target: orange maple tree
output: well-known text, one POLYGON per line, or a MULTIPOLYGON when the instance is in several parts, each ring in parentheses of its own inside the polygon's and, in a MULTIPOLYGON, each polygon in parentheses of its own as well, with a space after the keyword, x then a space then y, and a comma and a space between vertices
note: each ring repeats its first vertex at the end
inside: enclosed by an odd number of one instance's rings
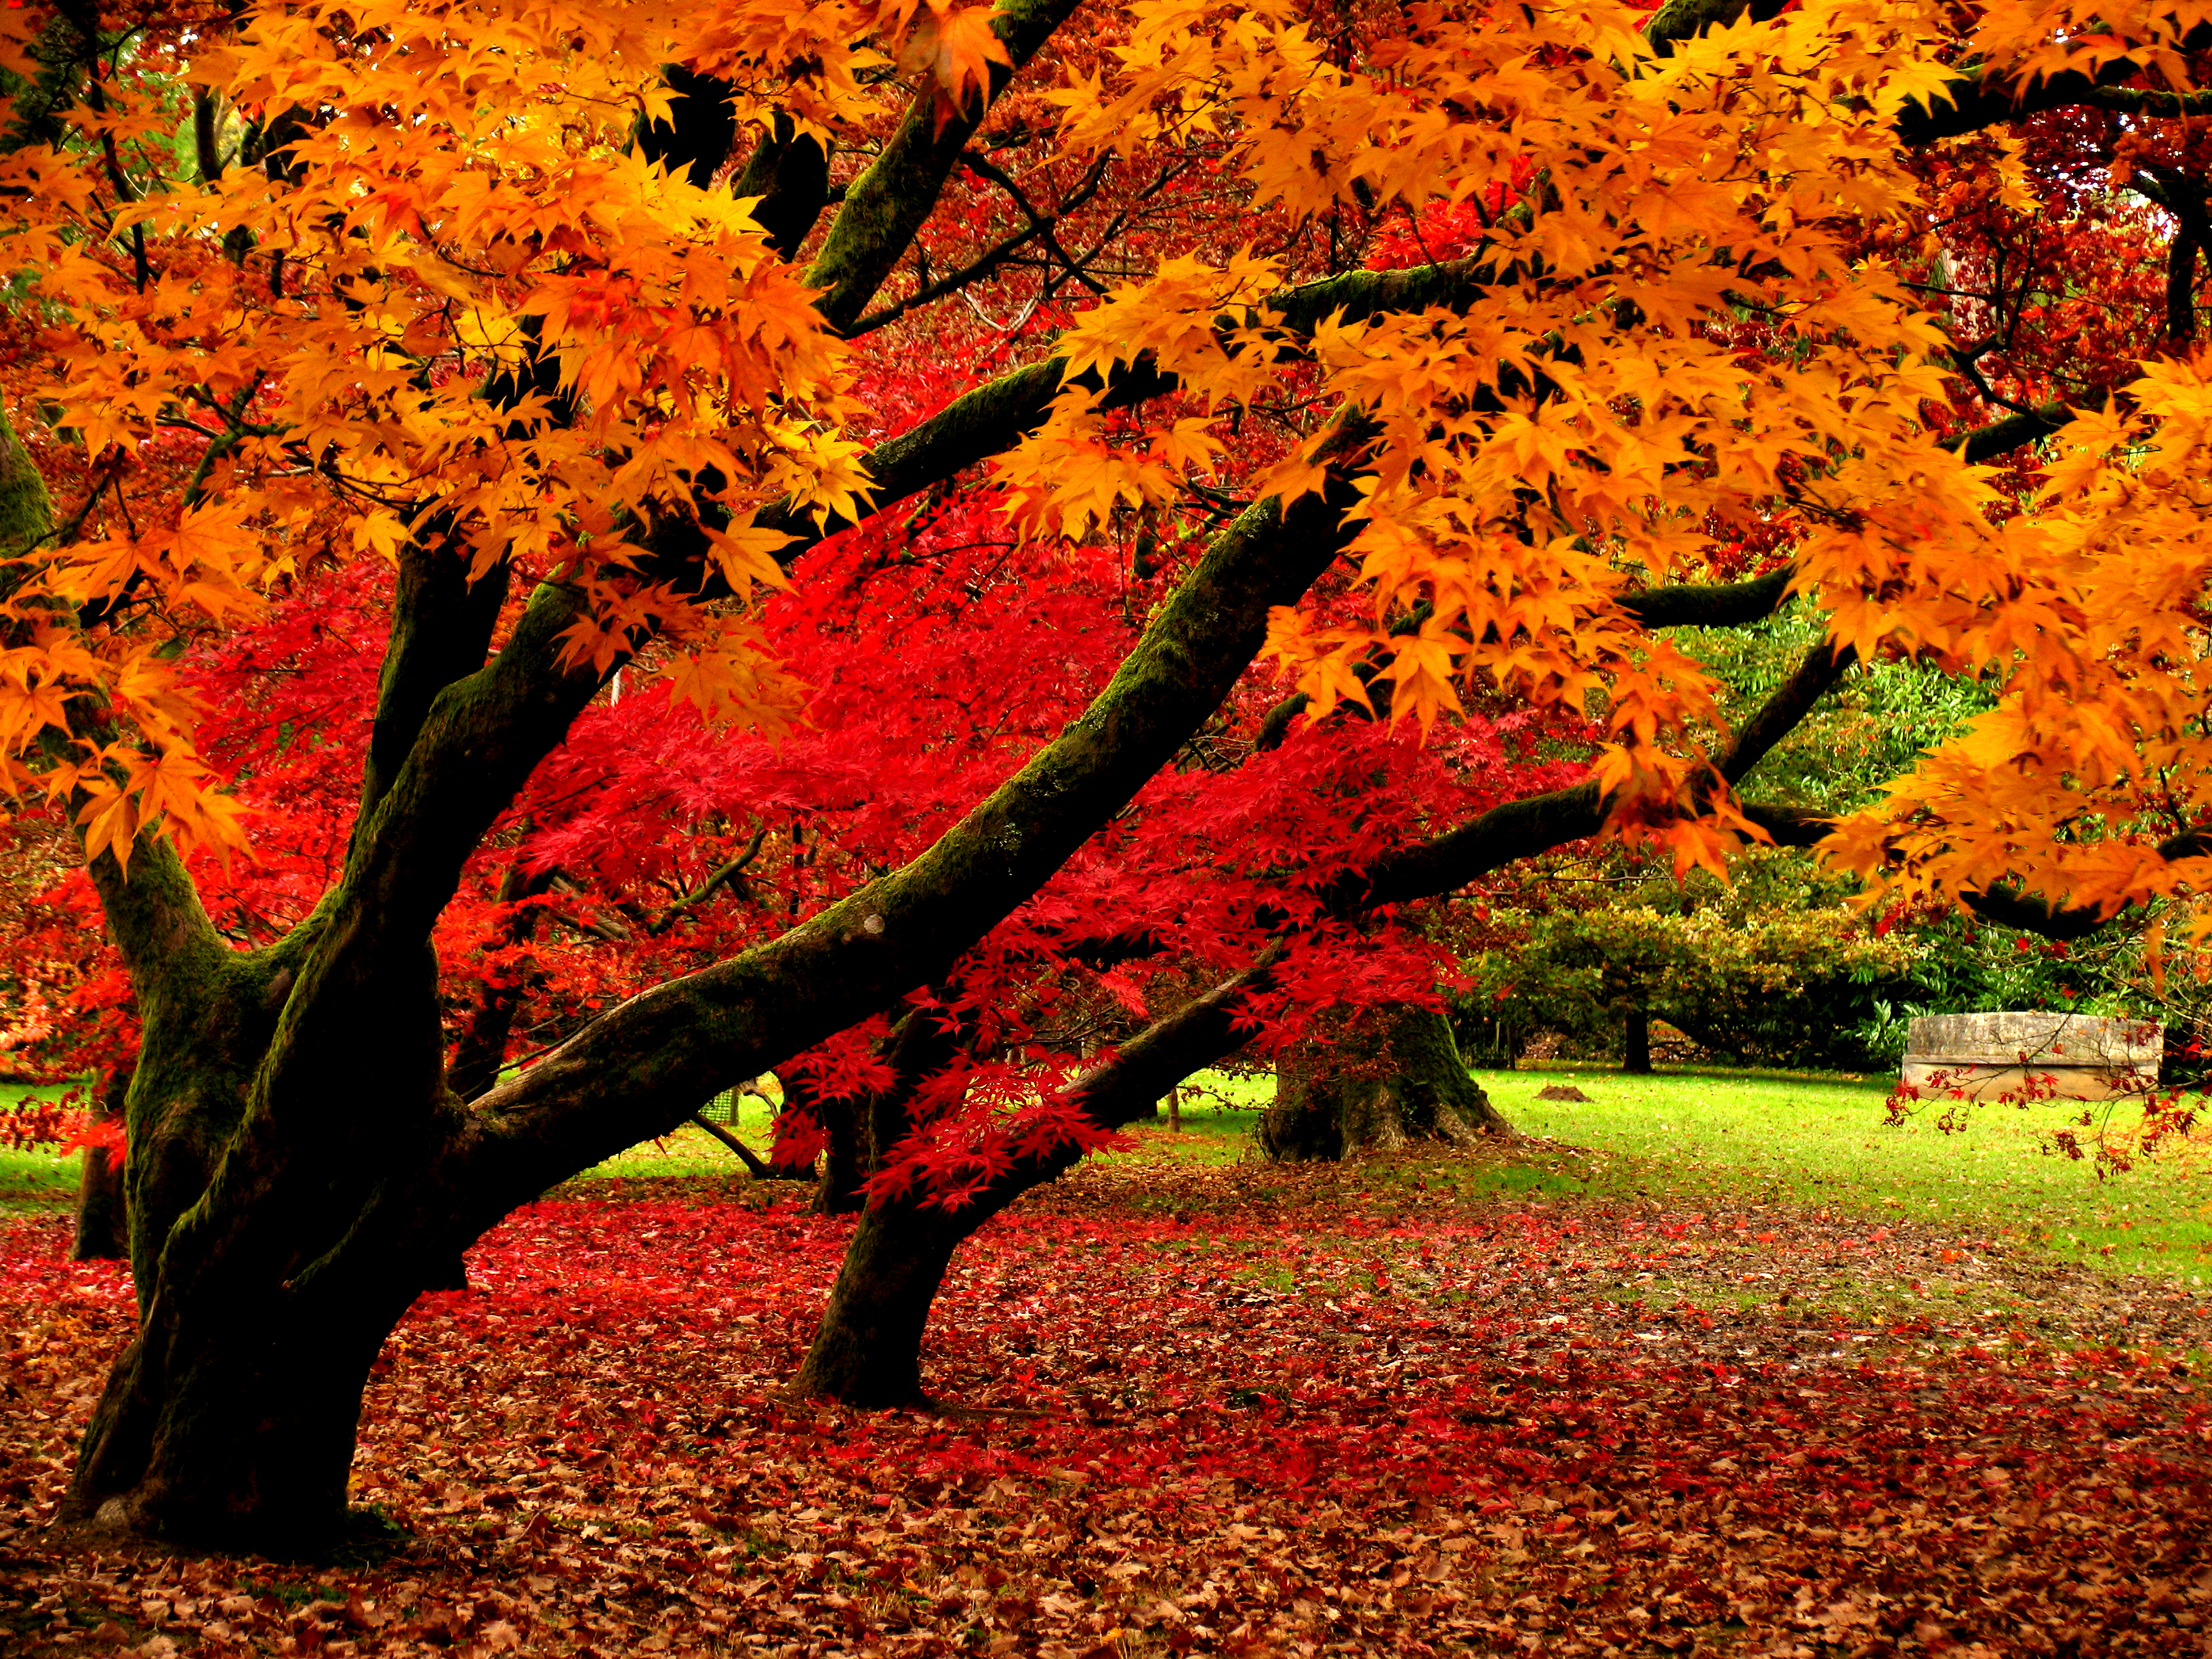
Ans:
MULTIPOLYGON (((392 1322, 459 1248, 555 1180, 686 1117, 702 1100, 936 985, 1175 759, 1263 653, 1296 678, 1293 717, 1328 723, 1350 706, 1427 729, 1480 703, 1599 726, 1592 775, 1382 852, 1311 903, 1350 915, 1449 892, 1522 854, 1604 830, 1717 870, 1743 838, 1817 841, 1880 885, 2076 916, 2192 890, 2208 738, 2197 690, 2208 387, 2194 343, 2197 19, 2182 9, 1833 3, 1321 8, 1297 3, 523 4, 489 0, 138 7, 31 0, 0 15, 9 91, 0 214, 15 268, 1 524, 0 783, 74 823, 144 1026, 129 1111, 134 1265, 143 1317, 85 1437, 72 1512, 130 1530, 293 1546, 338 1523, 363 1376, 392 1322), (955 489, 985 498, 1030 568, 1139 525, 1180 526, 1178 571, 1103 690, 932 844, 763 941, 642 991, 467 1102, 450 1087, 429 941, 487 837, 617 674, 726 726, 776 731, 800 717, 810 663, 767 648, 763 606, 826 539, 955 489), (253 855, 253 823, 198 744, 191 655, 315 573, 358 560, 390 566, 389 635, 343 869, 283 937, 238 951, 210 923, 186 857, 253 855), (2057 387, 2021 304, 1959 299, 1956 192, 2027 218, 2052 189, 2021 132, 2090 111, 2069 155, 2163 193, 2136 244, 2172 264, 2148 359, 2057 387), (1735 793, 1761 757, 1855 662, 1887 654, 1994 678, 2000 704, 1869 811, 1834 826, 1735 793), (1795 597, 1826 617, 1826 635, 1753 720, 1725 730, 1715 672, 1668 629, 1755 622, 1795 597), (964 307, 988 323, 973 382, 933 408, 884 395, 885 367, 978 336, 940 320, 964 307), (1984 303, 2012 306, 1998 350, 1960 333, 1984 303)), ((1146 1030, 1001 1145, 962 1220, 915 1191, 865 1217, 806 1377, 853 1398, 912 1391, 911 1352, 879 1376, 868 1333, 918 1329, 963 1230, 1237 1036, 1299 921, 1282 915, 1247 969, 1146 1030)))

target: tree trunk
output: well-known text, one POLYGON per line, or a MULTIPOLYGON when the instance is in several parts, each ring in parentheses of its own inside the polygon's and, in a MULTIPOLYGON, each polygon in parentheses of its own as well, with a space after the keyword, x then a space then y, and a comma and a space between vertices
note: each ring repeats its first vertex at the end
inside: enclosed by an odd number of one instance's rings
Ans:
MULTIPOLYGON (((124 1161, 105 1146, 88 1146, 84 1151, 71 1259, 77 1261, 127 1259, 130 1245, 124 1161)), ((125 1120, 125 1103, 134 1068, 117 1067, 104 1082, 98 1116, 102 1124, 121 1125, 125 1120)))
MULTIPOLYGON (((327 1271, 359 1214, 370 1165, 358 1139, 370 1133, 363 1121, 334 1110, 319 1176, 281 1182, 254 1168, 248 1143, 266 1121, 256 1109, 248 1058, 265 1048, 291 972, 266 957, 225 951, 189 977, 191 994, 141 998, 150 1013, 128 1101, 130 1152, 125 1167, 140 1328, 112 1368, 82 1442, 62 1518, 199 1546, 293 1555, 323 1548, 341 1531, 362 1388, 385 1335, 441 1263, 457 1259, 428 1227, 363 1273, 327 1271)), ((141 847, 131 882, 154 878, 170 854, 141 847)), ((422 1050, 434 1060, 434 1012, 426 1000, 422 1050)), ((386 1074, 398 1095, 407 1069, 398 1064, 386 1074)))
POLYGON ((870 1149, 866 1145, 860 1104, 852 1100, 823 1101, 811 1107, 829 1138, 821 1177, 808 1212, 823 1215, 855 1213, 864 1208, 861 1187, 871 1170, 870 1149))
POLYGON ((1474 1144, 1476 1133, 1504 1138, 1515 1134, 1514 1127, 1471 1077, 1447 1016, 1439 1012, 1409 1006, 1394 1021, 1391 1039, 1392 1060, 1396 1069, 1389 1082, 1408 1133, 1418 1138, 1435 1137, 1463 1146, 1474 1144))
POLYGON ((266 1061, 281 1036, 297 1029, 285 1016, 319 937, 312 926, 266 951, 234 951, 208 925, 173 848, 145 836, 134 850, 128 880, 105 854, 90 868, 112 924, 126 935, 161 925, 167 944, 158 965, 134 975, 144 1032, 125 1103, 129 1150, 125 1172, 139 1329, 112 1367, 80 1449, 62 1518, 199 1546, 295 1554, 323 1547, 340 1531, 362 1387, 385 1335, 460 1241, 423 1216, 380 1248, 359 1249, 360 1218, 379 1189, 390 1192, 459 1109, 442 1089, 434 963, 419 945, 388 992, 343 996, 344 1015, 376 1036, 374 1059, 350 1072, 321 1074, 301 1110, 283 1111, 269 1098, 266 1061))
POLYGON ((386 1334, 413 1296, 411 1291, 343 1310, 301 1308, 283 1293, 240 1301, 228 1290, 175 1284, 173 1277, 163 1288, 185 1305, 143 1328, 114 1366, 87 1431, 61 1518, 189 1544, 290 1557, 319 1553, 343 1534, 348 1486, 365 1380, 386 1334))
MULTIPOLYGON (((956 1212, 926 1206, 908 1200, 878 1205, 863 1212, 822 1323, 792 1390, 800 1397, 830 1397, 856 1405, 893 1406, 921 1401, 920 1353, 929 1313, 953 1254, 961 1242, 1024 1193, 1072 1169, 1079 1159, 1072 1147, 1061 1146, 1024 1158, 956 1212)), ((1115 1060, 1079 1079, 1073 1090, 1085 1115, 1103 1127, 1120 1127, 1156 1103, 1165 1089, 1243 1046, 1234 1019, 1246 994, 1266 983, 1271 957, 1125 1043, 1115 1060)), ((877 1118, 878 1144, 889 1147, 904 1130, 904 1092, 893 1091, 877 1118)), ((927 1056, 925 1030, 902 1028, 902 1040, 912 1036, 917 1061, 927 1056)))
POLYGON ((1267 1157, 1278 1162, 1338 1161, 1346 1154, 1346 1082, 1339 1072, 1324 1061, 1328 1050, 1319 1043, 1305 1042, 1278 1058, 1276 1096, 1258 1125, 1258 1142, 1267 1157))
MULTIPOLYGON (((822 1182, 810 1211, 822 1214, 858 1212, 864 1207, 863 1183, 880 1168, 887 1153, 912 1127, 907 1108, 915 1091, 930 1075, 941 1071, 953 1060, 958 1046, 956 1035, 945 1030, 934 1014, 913 1010, 900 1018, 882 1054, 895 1079, 889 1088, 860 1102, 825 1102, 817 1109, 829 1134, 830 1145, 822 1182)), ((787 1085, 787 1103, 794 1098, 787 1085)))
POLYGON ((1278 1096, 1260 1125, 1261 1149, 1277 1161, 1334 1161, 1369 1152, 1397 1151, 1415 1141, 1443 1141, 1456 1146, 1474 1146, 1480 1135, 1510 1136, 1513 1129, 1469 1075, 1444 1014, 1432 1010, 1407 1005, 1391 1016, 1387 1042, 1379 1052, 1352 1043, 1303 1045, 1278 1066, 1278 1096))
POLYGON ((1652 1073, 1649 1012, 1640 1005, 1630 1008, 1626 1015, 1624 1069, 1626 1073, 1645 1075, 1652 1073))
POLYGON ((820 1325, 791 1391, 797 1398, 830 1398, 865 1409, 927 1403, 921 1380, 921 1353, 928 1316, 954 1251, 974 1225, 964 1216, 899 1202, 863 1212, 820 1325))
MULTIPOLYGON (((518 1011, 526 994, 533 971, 526 961, 507 970, 496 981, 488 977, 457 1041, 448 1070, 447 1085, 463 1101, 475 1099, 498 1081, 518 1011)), ((497 892, 497 902, 516 906, 550 890, 558 872, 550 867, 532 877, 520 857, 511 864, 497 892)), ((502 928, 503 942, 509 945, 526 943, 535 936, 542 914, 538 906, 528 905, 514 911, 502 928)))

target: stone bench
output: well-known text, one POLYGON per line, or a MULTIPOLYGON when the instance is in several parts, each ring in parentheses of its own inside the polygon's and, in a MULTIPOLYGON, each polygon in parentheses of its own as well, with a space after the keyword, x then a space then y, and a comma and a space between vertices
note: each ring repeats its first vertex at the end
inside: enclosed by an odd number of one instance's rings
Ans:
POLYGON ((2145 1093, 2156 1084, 2163 1048, 2163 1027, 2156 1022, 2055 1012, 2010 1012, 1914 1018, 1911 1023, 1900 1081, 1936 1097, 1960 1088, 1972 1099, 1991 1099, 2027 1091, 2028 1078, 2050 1078, 2058 1097, 2092 1100, 2145 1093))

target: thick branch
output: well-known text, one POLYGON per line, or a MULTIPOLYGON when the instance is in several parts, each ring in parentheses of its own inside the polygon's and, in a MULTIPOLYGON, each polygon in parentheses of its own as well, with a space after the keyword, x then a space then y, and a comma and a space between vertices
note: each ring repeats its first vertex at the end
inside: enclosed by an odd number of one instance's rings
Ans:
POLYGON ((1765 21, 1782 14, 1786 0, 1670 0, 1654 14, 1644 30, 1647 40, 1658 48, 1661 56, 1671 55, 1674 46, 1714 27, 1729 26, 1748 13, 1753 21, 1765 21))
POLYGON ((850 186, 806 281, 823 293, 817 307, 831 327, 842 331, 855 323, 934 208, 945 179, 993 102, 1075 8, 1076 0, 1001 0, 992 26, 1011 63, 990 66, 988 91, 970 106, 948 114, 942 106, 942 94, 933 82, 916 97, 876 161, 850 186))
MULTIPOLYGON (((2057 905, 2039 895, 2027 894, 2011 884, 1998 884, 1977 894, 1962 895, 1962 902, 1988 921, 2051 939, 2069 940, 2084 937, 2116 919, 2118 913, 2105 911, 2099 907, 2057 905)), ((2160 857, 2168 862, 2212 855, 2212 831, 2197 830, 2171 837, 2155 848, 2160 857)))
POLYGON ((1826 836, 1833 826, 1832 816, 1799 808, 1778 806, 1740 801, 1737 808, 1743 817, 1766 832, 1777 847, 1806 848, 1815 846, 1826 836))
POLYGON ((2055 434, 2071 418, 2071 412, 2063 404, 2051 403, 2033 410, 2021 411, 1948 441, 1968 462, 1978 465, 2055 434))
POLYGON ((1818 701, 1834 687, 1856 660, 1855 649, 1848 646, 1837 647, 1825 637, 1814 644, 1792 673, 1739 730, 1732 745, 1716 769, 1730 787, 1738 783, 1777 744, 1802 721, 1818 701))
MULTIPOLYGON (((1899 139, 1915 147, 2060 107, 2085 106, 2146 117, 2181 117, 2212 110, 2212 94, 2142 90, 2119 85, 2142 72, 2142 64, 2124 59, 2106 64, 2093 74, 2063 72, 2032 85, 2021 85, 2004 76, 1980 74, 1970 64, 1939 91, 1906 106, 1896 122, 1899 139)), ((1747 15, 1762 22, 1781 14, 1783 0, 1670 0, 1654 15, 1644 33, 1664 57, 1677 45, 1713 27, 1731 25, 1747 15)), ((2191 46, 2202 44, 2192 33, 2191 46)))
MULTIPOLYGON (((1194 1073, 1218 1062, 1244 1046, 1251 1034, 1237 1024, 1250 998, 1273 982, 1273 969, 1283 952, 1272 946, 1254 966, 1231 978, 1122 1044, 1112 1060, 1079 1076, 1067 1091, 1086 1118, 1101 1128, 1117 1128, 1147 1115, 1162 1097, 1194 1073)), ((1065 1146, 1018 1164, 991 1183, 958 1213, 961 1225, 969 1231, 1025 1192, 1072 1169, 1082 1155, 1073 1146, 1065 1146)))
POLYGON ((667 119, 659 122, 639 121, 632 142, 647 161, 661 164, 670 173, 686 172, 693 185, 705 189, 732 151, 738 125, 730 100, 734 88, 720 78, 670 64, 661 69, 664 81, 676 94, 667 119))
POLYGON ((1793 571, 1787 566, 1758 577, 1728 584, 1653 588, 1628 596, 1619 601, 1619 607, 1649 629, 1680 626, 1728 628, 1745 626, 1775 614, 1787 600, 1793 571))
MULTIPOLYGON (((872 485, 864 517, 878 513, 1011 447, 1043 422, 1063 383, 1066 360, 1056 356, 1003 375, 957 398, 937 415, 872 449, 864 459, 872 485)), ((1386 313, 1439 306, 1464 308, 1488 286, 1477 256, 1412 270, 1354 272, 1286 289, 1256 307, 1264 319, 1292 335, 1307 333, 1340 310, 1347 322, 1359 322, 1386 313)), ((854 521, 833 515, 818 526, 809 512, 785 501, 763 507, 755 521, 795 538, 778 556, 787 564, 854 521)), ((703 567, 706 544, 696 526, 686 520, 672 520, 656 528, 651 541, 655 576, 672 580, 680 570, 703 567)), ((1148 357, 1116 372, 1104 388, 1103 407, 1112 410, 1176 391, 1181 382, 1155 368, 1148 357)))
POLYGON ((790 115, 779 111, 770 131, 764 134, 733 188, 735 195, 757 198, 752 212, 779 257, 788 260, 795 258, 829 200, 830 151, 821 141, 799 131, 790 115))
POLYGON ((2063 72, 2030 86, 2022 86, 2002 76, 1984 76, 1968 70, 1939 92, 1905 107, 1895 125, 1901 142, 1914 147, 2012 122, 2042 112, 2070 106, 2101 104, 2111 88, 2140 72, 2140 66, 2126 59, 2105 65, 2094 74, 2063 72))
POLYGON ((1255 505, 1218 538, 1087 712, 923 855, 773 942, 725 963, 653 988, 600 1018, 538 1066, 488 1095, 470 1136, 447 1160, 456 1209, 480 1227, 548 1183, 687 1115, 696 1103, 736 1078, 753 1075, 941 975, 956 957, 1040 886, 1210 715, 1259 647, 1271 607, 1292 603, 1334 559, 1349 534, 1340 520, 1358 498, 1340 474, 1324 495, 1306 497, 1284 514, 1271 501, 1255 505))
POLYGON ((389 633, 356 825, 364 824, 385 798, 409 755, 438 694, 451 684, 481 669, 507 590, 509 568, 503 560, 482 579, 471 583, 466 556, 458 547, 410 540, 401 550, 389 633))
POLYGON ((1603 823, 1603 812, 1595 783, 1586 783, 1499 805, 1468 824, 1423 844, 1386 855, 1370 868, 1358 893, 1358 908, 1368 908, 1450 892, 1507 864, 1598 833, 1603 823))

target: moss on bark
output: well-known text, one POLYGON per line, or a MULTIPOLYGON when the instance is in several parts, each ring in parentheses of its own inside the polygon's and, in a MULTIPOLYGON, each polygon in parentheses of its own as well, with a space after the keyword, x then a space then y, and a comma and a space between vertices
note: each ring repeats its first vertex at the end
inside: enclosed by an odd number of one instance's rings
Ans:
POLYGON ((1259 1127, 1260 1144, 1269 1157, 1283 1162, 1330 1161, 1396 1150, 1421 1140, 1462 1147, 1476 1145, 1482 1135, 1510 1135, 1511 1127, 1469 1075, 1444 1014, 1410 1005, 1395 1011, 1380 1042, 1361 1043, 1355 1036, 1334 1043, 1303 1043, 1279 1063, 1277 1095, 1259 1127))
POLYGON ((0 400, 0 560, 20 556, 52 531, 52 503, 42 477, 9 422, 3 400, 0 400))

